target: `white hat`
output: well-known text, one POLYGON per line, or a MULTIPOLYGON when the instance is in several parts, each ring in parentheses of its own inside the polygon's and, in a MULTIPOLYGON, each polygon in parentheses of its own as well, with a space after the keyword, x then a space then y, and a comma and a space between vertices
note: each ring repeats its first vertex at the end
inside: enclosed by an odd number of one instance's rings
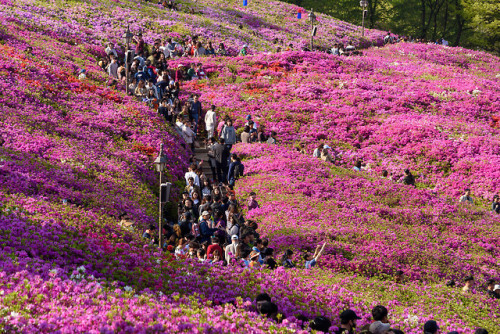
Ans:
POLYGON ((207 211, 203 211, 202 214, 202 216, 210 215, 211 214, 207 211))
POLYGON ((239 240, 238 235, 234 234, 236 235, 232 235, 231 239, 234 240, 238 240, 238 238, 239 240))
POLYGON ((247 48, 249 46, 246 44, 242 46, 244 47, 242 48, 247 48))
POLYGON ((331 147, 327 145, 324 145, 325 150, 326 149, 330 149, 331 147))
POLYGON ((374 321, 369 327, 369 331, 374 334, 381 334, 387 332, 390 328, 390 324, 386 324, 381 322, 382 321, 374 321))
POLYGON ((494 286, 493 291, 500 290, 500 284, 499 286, 498 284, 494 286))

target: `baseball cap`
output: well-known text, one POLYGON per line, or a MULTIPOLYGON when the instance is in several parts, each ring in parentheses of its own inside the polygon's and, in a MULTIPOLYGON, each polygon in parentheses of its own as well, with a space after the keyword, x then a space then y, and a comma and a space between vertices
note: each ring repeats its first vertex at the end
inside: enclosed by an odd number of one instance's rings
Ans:
POLYGON ((211 214, 207 211, 203 211, 202 214, 202 216, 209 215, 211 214))
POLYGON ((243 48, 249 47, 248 46, 246 43, 244 46, 243 44, 243 48))
POLYGON ((236 235, 232 235, 231 239, 234 240, 238 240, 238 238, 239 240, 238 235, 234 234, 236 235))
POLYGON ((494 286, 493 291, 500 290, 500 285, 498 284, 494 286))
POLYGON ((323 148, 328 149, 332 148, 331 147, 327 145, 324 145, 323 148))
POLYGON ((439 327, 436 321, 432 320, 428 320, 424 325, 424 332, 427 333, 433 334, 437 332, 439 329, 439 327))
POLYGON ((246 118, 246 120, 251 120, 252 116, 251 115, 247 115, 246 118))
POLYGON ((350 320, 361 319, 360 317, 356 315, 356 314, 353 310, 349 309, 346 310, 340 313, 340 319, 348 321, 350 320))
POLYGON ((369 327, 370 332, 373 334, 380 334, 384 333, 390 329, 390 324, 383 323, 380 321, 374 321, 369 327))

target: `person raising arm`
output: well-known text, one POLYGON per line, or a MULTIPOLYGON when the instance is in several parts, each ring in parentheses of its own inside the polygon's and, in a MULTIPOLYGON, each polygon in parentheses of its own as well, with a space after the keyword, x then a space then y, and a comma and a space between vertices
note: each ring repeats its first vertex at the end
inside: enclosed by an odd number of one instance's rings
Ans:
POLYGON ((315 266, 324 249, 326 245, 326 241, 323 245, 324 246, 318 245, 317 246, 313 255, 307 253, 304 255, 305 263, 305 268, 308 269, 309 269, 315 266))

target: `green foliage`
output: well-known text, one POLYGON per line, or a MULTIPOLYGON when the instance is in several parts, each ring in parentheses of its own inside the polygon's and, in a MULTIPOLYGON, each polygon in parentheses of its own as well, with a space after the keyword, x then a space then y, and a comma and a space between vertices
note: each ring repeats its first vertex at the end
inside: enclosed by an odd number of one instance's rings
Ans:
MULTIPOLYGON (((374 28, 390 31, 398 34, 426 39, 433 41, 443 38, 448 41, 450 45, 484 49, 496 53, 500 53, 500 2, 496 0, 403 0, 369 0, 365 22, 365 27, 374 28)), ((341 0, 337 1, 321 0, 284 0, 285 2, 292 3, 308 10, 312 8, 316 11, 321 12, 351 23, 361 25, 362 21, 362 11, 358 0, 341 0)))

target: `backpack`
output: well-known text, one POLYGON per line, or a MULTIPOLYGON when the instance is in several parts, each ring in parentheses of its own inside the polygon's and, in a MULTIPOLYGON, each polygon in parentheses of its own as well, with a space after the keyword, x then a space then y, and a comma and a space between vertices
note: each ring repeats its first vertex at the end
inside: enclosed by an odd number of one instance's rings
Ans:
POLYGON ((239 163, 235 165, 234 170, 234 179, 236 180, 243 176, 243 170, 242 165, 243 164, 239 163))

